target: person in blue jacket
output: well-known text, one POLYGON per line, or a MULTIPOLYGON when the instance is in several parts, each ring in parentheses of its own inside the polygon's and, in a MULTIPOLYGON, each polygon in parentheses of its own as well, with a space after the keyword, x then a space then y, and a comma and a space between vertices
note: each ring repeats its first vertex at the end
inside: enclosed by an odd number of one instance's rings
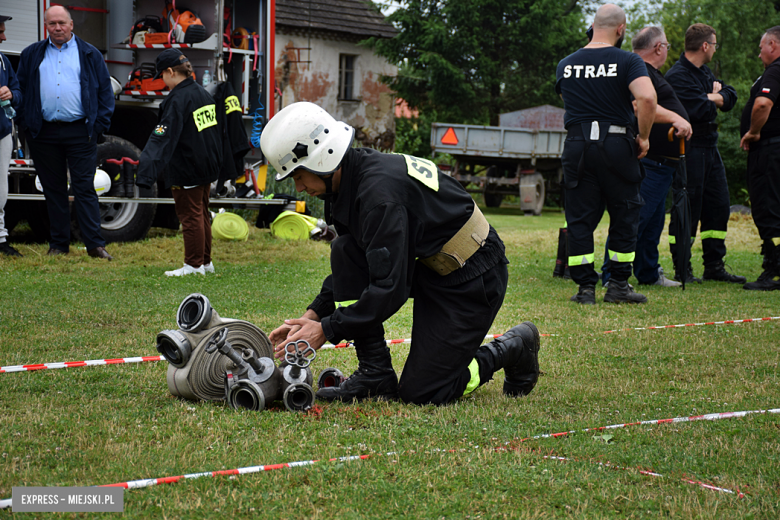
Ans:
POLYGON ((111 260, 102 237, 98 198, 94 188, 94 178, 97 161, 97 141, 99 136, 108 130, 114 109, 114 98, 109 74, 102 53, 73 34, 73 21, 67 9, 61 6, 52 6, 44 12, 44 21, 49 37, 42 41, 31 44, 22 51, 18 71, 19 83, 24 96, 17 122, 23 126, 38 176, 44 189, 49 216, 51 233, 49 255, 68 255, 70 242, 70 214, 68 198, 68 169, 79 227, 89 256, 111 260))
MULTIPOLYGON (((8 244, 8 232, 5 226, 4 208, 7 201, 8 191, 8 168, 10 163, 13 146, 12 139, 12 120, 0 113, 0 253, 9 256, 21 257, 22 255, 14 248, 8 244)), ((7 104, 7 101, 13 107, 17 107, 21 103, 22 95, 17 78, 8 59, 4 54, 0 53, 0 103, 7 104)), ((11 17, 0 15, 0 43, 6 40, 5 33, 5 22, 11 20, 11 17)))

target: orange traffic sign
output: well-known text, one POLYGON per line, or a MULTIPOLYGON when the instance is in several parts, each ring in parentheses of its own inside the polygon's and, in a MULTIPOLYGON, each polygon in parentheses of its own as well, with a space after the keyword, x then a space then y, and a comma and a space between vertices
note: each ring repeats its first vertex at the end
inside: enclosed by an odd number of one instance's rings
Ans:
POLYGON ((457 145, 459 141, 453 128, 451 126, 445 133, 440 142, 445 145, 457 145))

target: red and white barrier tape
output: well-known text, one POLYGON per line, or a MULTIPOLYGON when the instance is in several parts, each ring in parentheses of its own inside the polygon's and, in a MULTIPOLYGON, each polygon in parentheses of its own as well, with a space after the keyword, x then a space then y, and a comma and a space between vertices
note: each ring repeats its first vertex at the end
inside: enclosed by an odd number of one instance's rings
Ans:
POLYGON ((644 330, 651 330, 690 327, 695 326, 713 325, 730 324, 747 323, 763 321, 778 320, 780 317, 763 317, 765 318, 760 318, 736 320, 730 320, 711 322, 693 323, 673 325, 658 326, 637 328, 629 328, 603 331, 604 334, 626 331, 637 330, 635 331, 644 330))
MULTIPOLYGON (((143 357, 67 362, 47 363, 10 366, 0 366, 0 373, 40 370, 50 368, 70 368, 75 367, 130 363, 165 360, 162 356, 145 356, 143 357)), ((653 330, 708 325, 731 324, 778 320, 780 317, 766 317, 760 318, 684 324, 637 328, 629 328, 604 331, 603 334, 634 330, 653 330)), ((346 348, 351 346, 351 342, 345 342, 334 345, 330 344, 323 345, 320 349, 329 349, 346 348)), ((388 346, 398 344, 410 344, 412 339, 395 339, 386 341, 388 346)), ((503 334, 486 335, 484 339, 495 339, 503 334)), ((556 337, 556 334, 543 333, 541 337, 556 337)))
POLYGON ((42 370, 47 369, 72 368, 76 367, 109 365, 135 363, 164 361, 164 356, 143 356, 141 357, 134 357, 110 359, 102 359, 82 361, 76 361, 34 364, 7 366, 0 367, 0 373, 5 373, 42 370))
MULTIPOLYGON (((182 480, 229 475, 239 475, 255 473, 280 469, 292 468, 312 465, 320 461, 317 459, 269 465, 245 467, 228 470, 213 471, 175 476, 137 480, 96 486, 99 487, 121 487, 127 489, 135 489, 149 487, 161 484, 173 484, 182 480)), ((367 458, 371 455, 355 455, 328 459, 328 462, 342 462, 367 458)), ((0 509, 12 507, 12 499, 4 499, 0 501, 0 509)))
POLYGON ((520 442, 545 438, 555 438, 577 433, 599 431, 623 428, 631 426, 650 425, 702 421, 710 421, 714 420, 744 417, 753 414, 780 414, 780 407, 775 409, 744 411, 714 413, 695 416, 679 417, 663 419, 650 420, 604 426, 593 428, 588 428, 581 430, 574 430, 556 433, 545 434, 519 439, 520 442))
MULTIPOLYGON (((335 345, 331 344, 326 344, 321 347, 321 349, 329 349, 348 348, 353 344, 350 342, 343 342, 335 345)), ((399 339, 387 340, 386 343, 389 346, 397 344, 410 344, 412 340, 409 338, 405 339, 399 339)), ((493 339, 501 336, 503 334, 496 334, 492 335, 486 335, 484 339, 493 339)), ((551 336, 548 334, 540 334, 540 336, 551 336)))
MULTIPOLYGON (((227 475, 239 475, 312 465, 320 461, 316 459, 306 460, 279 464, 254 466, 225 470, 205 472, 174 476, 138 480, 102 485, 97 487, 122 487, 126 489, 134 489, 148 487, 161 484, 173 484, 182 480, 227 475)), ((518 442, 524 442, 528 440, 563 436, 574 433, 619 428, 635 425, 656 425, 660 424, 743 417, 749 414, 764 413, 780 414, 780 408, 775 409, 748 411, 715 413, 697 416, 680 417, 620 424, 551 434, 544 434, 522 439, 518 442)), ((371 455, 355 455, 328 459, 329 462, 338 461, 365 460, 371 455)), ((733 491, 690 480, 684 479, 688 483, 700 485, 708 489, 733 493, 733 491)), ((13 503, 11 499, 0 500, 0 509, 11 507, 13 503)), ((639 473, 655 476, 663 475, 641 469, 639 473)), ((513 448, 501 446, 494 449, 498 451, 507 451, 513 448)), ((392 455, 396 452, 390 452, 384 455, 392 455)), ((563 458, 557 458, 561 460, 568 460, 563 458)))
MULTIPOLYGON (((620 466, 612 464, 608 462, 584 461, 599 465, 606 468, 611 469, 630 471, 636 471, 643 475, 657 477, 664 477, 664 475, 648 470, 620 466)), ((686 483, 699 486, 706 489, 725 493, 734 494, 739 498, 744 498, 744 494, 738 490, 736 492, 730 489, 715 486, 686 478, 682 478, 681 480, 686 483)), ((571 458, 556 456, 543 456, 543 459, 570 462, 583 462, 583 461, 575 458, 571 458)))

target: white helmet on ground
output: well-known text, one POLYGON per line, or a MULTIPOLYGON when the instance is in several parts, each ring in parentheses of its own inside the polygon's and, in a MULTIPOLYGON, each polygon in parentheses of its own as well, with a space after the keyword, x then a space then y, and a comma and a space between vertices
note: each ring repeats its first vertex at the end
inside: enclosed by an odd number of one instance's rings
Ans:
POLYGON ((336 120, 322 108, 310 102, 298 102, 287 106, 271 119, 264 129, 261 136, 261 146, 262 152, 277 172, 276 181, 282 180, 288 177, 298 168, 302 168, 320 176, 326 176, 337 170, 342 160, 352 143, 355 131, 350 125, 336 120))
POLYGON ((106 194, 110 191, 112 183, 110 178, 108 174, 103 170, 98 168, 96 170, 93 182, 95 190, 98 196, 102 196, 106 194))

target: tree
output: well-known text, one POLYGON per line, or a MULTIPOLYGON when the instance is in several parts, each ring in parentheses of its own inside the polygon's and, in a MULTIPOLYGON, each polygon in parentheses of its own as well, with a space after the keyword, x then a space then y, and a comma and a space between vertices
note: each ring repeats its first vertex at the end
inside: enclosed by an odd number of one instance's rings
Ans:
POLYGON ((684 34, 688 27, 695 23, 705 23, 715 28, 720 46, 709 66, 717 76, 736 88, 738 95, 737 105, 728 113, 719 113, 719 151, 725 164, 732 202, 744 202, 747 154, 739 149, 740 134, 740 118, 744 107, 747 102, 751 85, 763 73, 763 66, 758 58, 758 44, 765 30, 780 23, 780 3, 772 0, 723 1, 717 0, 686 0, 681 2, 646 0, 636 4, 629 16, 629 34, 634 34, 642 27, 650 24, 662 26, 672 47, 667 63, 661 69, 662 73, 669 69, 684 50, 684 34))
POLYGON ((400 30, 394 39, 372 39, 367 42, 378 53, 399 66, 398 75, 385 81, 411 106, 426 114, 435 112, 441 121, 478 124, 498 124, 498 114, 545 103, 561 106, 561 101, 554 91, 555 72, 558 61, 578 48, 585 42, 585 23, 581 5, 575 0, 401 0, 402 6, 387 18, 400 30))

